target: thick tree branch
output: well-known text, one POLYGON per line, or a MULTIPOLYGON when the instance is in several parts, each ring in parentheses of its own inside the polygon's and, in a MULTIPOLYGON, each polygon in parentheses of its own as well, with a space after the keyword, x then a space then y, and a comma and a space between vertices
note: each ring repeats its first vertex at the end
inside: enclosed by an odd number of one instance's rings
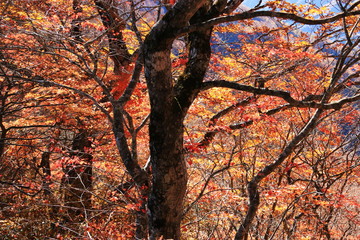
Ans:
POLYGON ((142 52, 142 48, 139 48, 134 54, 138 55, 140 53, 136 60, 134 69, 129 83, 127 87, 120 98, 116 101, 118 102, 122 105, 123 105, 128 101, 129 101, 136 86, 139 81, 141 72, 143 67, 143 57, 141 53, 142 52))
POLYGON ((269 88, 259 88, 227 81, 220 80, 218 81, 212 81, 203 83, 202 90, 206 90, 211 88, 218 87, 228 88, 238 90, 252 93, 260 95, 279 97, 288 102, 291 106, 296 107, 301 107, 301 108, 305 107, 323 109, 334 109, 336 110, 341 108, 344 104, 354 102, 360 100, 360 94, 350 97, 344 98, 336 102, 330 103, 321 103, 313 101, 295 100, 297 99, 292 98, 290 93, 285 91, 268 89, 269 88))
MULTIPOLYGON (((210 41, 212 30, 212 28, 201 31, 196 31, 189 34, 189 51, 188 62, 186 63, 186 67, 183 73, 179 78, 177 83, 174 88, 176 93, 176 104, 180 106, 184 117, 189 107, 196 97, 199 91, 206 72, 210 61, 211 51, 210 41)), ((210 13, 208 8, 205 4, 190 20, 190 24, 196 22, 200 22, 210 17, 209 15, 210 13)), ((215 12, 211 14, 216 14, 215 12)))
POLYGON ((202 29, 206 29, 213 26, 228 22, 238 21, 242 20, 251 19, 258 17, 267 17, 278 18, 286 20, 291 20, 295 22, 307 25, 319 25, 334 22, 341 19, 345 17, 352 16, 360 15, 360 10, 352 11, 342 13, 328 18, 318 19, 311 19, 299 16, 295 14, 283 12, 266 11, 244 12, 230 16, 224 16, 212 19, 202 23, 199 23, 188 26, 180 30, 176 35, 180 36, 190 32, 197 31, 202 29))
POLYGON ((119 10, 115 4, 117 3, 112 0, 95 0, 95 4, 97 8, 101 18, 103 24, 107 30, 110 52, 110 56, 114 63, 114 74, 121 74, 122 72, 121 67, 125 67, 131 63, 131 55, 129 52, 125 42, 123 38, 122 30, 124 30, 126 25, 126 21, 119 14, 119 10))

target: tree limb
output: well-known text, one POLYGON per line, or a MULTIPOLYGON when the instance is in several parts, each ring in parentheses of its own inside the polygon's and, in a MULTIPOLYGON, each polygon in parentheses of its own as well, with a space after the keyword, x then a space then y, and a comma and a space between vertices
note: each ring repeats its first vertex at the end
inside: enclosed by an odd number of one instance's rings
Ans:
POLYGON ((274 90, 266 88, 259 88, 246 85, 239 84, 235 82, 231 82, 222 80, 214 81, 204 82, 202 85, 202 90, 206 90, 211 88, 218 87, 228 88, 238 90, 252 93, 260 95, 265 95, 269 96, 280 97, 294 107, 301 107, 301 108, 305 107, 323 109, 333 109, 337 110, 341 108, 344 104, 360 100, 360 94, 350 97, 344 98, 336 102, 330 103, 321 103, 313 101, 295 100, 297 99, 292 98, 290 93, 285 91, 279 90, 274 90))
POLYGON ((286 20, 291 20, 297 23, 300 23, 306 25, 319 25, 334 22, 348 16, 360 15, 360 9, 355 11, 351 11, 338 14, 334 16, 328 18, 318 19, 311 19, 302 17, 292 13, 281 12, 267 11, 244 12, 230 16, 224 16, 216 18, 200 23, 191 25, 184 28, 180 30, 177 34, 177 36, 180 36, 190 32, 208 28, 217 25, 228 22, 238 21, 242 20, 251 19, 258 17, 267 17, 278 18, 286 20))

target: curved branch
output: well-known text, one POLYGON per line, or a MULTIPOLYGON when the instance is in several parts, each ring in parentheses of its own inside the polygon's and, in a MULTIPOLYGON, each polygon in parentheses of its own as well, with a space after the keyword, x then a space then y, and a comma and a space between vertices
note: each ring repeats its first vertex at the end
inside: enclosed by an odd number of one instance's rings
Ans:
POLYGON ((244 12, 230 16, 225 16, 216 18, 200 23, 191 25, 180 30, 178 33, 179 36, 184 34, 202 29, 206 29, 213 26, 224 23, 229 22, 244 20, 259 17, 267 17, 278 18, 286 20, 291 20, 297 23, 300 23, 306 25, 319 25, 334 22, 348 16, 360 15, 360 9, 355 11, 345 12, 328 18, 318 19, 311 19, 302 17, 292 13, 281 12, 265 11, 248 12, 244 12))
POLYGON ((341 108, 344 104, 360 100, 360 94, 350 97, 344 98, 336 102, 330 103, 320 103, 313 101, 295 100, 297 99, 292 98, 290 93, 285 91, 279 90, 274 90, 266 88, 259 88, 246 85, 239 84, 235 82, 232 82, 221 80, 217 81, 213 81, 202 83, 202 90, 207 90, 211 88, 218 87, 228 88, 243 91, 252 93, 260 95, 265 95, 269 96, 280 97, 294 107, 301 107, 301 108, 305 107, 323 109, 333 109, 337 110, 341 108))
POLYGON ((113 104, 114 119, 113 124, 113 131, 118 149, 122 160, 128 172, 138 186, 142 186, 144 185, 148 186, 148 175, 146 171, 140 167, 139 163, 138 163, 136 158, 132 154, 129 147, 125 133, 124 126, 125 125, 124 121, 122 105, 118 101, 113 104))
POLYGON ((134 52, 134 55, 132 56, 136 56, 137 59, 136 60, 134 69, 132 75, 131 79, 127 87, 122 95, 119 99, 118 102, 122 105, 126 103, 130 98, 136 86, 139 81, 140 76, 143 66, 143 62, 142 64, 143 59, 142 52, 142 48, 140 48, 134 52), (137 55, 140 53, 140 54, 138 57, 137 55))

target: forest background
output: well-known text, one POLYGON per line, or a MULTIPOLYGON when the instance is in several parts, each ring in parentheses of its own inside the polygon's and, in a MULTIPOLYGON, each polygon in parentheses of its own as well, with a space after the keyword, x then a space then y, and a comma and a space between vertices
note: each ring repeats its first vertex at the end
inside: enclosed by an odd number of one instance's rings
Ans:
POLYGON ((360 88, 359 1, 342 0, 332 1, 253 1, 229 0, 180 0, 176 1, 134 0, 77 0, 67 1, 45 0, 0 0, 0 235, 6 239, 295 239, 359 239, 359 220, 360 88))

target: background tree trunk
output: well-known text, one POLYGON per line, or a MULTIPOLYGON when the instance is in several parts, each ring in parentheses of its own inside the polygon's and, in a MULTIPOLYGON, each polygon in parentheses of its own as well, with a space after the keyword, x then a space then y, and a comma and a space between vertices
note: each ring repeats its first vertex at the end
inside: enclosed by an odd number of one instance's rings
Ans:
POLYGON ((67 164, 63 170, 64 172, 64 176, 62 180, 62 187, 64 190, 64 203, 68 215, 66 217, 69 221, 76 222, 80 222, 85 220, 89 214, 88 210, 91 209, 91 199, 92 177, 92 165, 91 161, 93 157, 90 153, 86 153, 86 148, 91 148, 91 143, 85 130, 81 130, 79 134, 75 136, 72 146, 72 152, 70 152, 70 157, 77 157, 86 163, 73 163, 67 164))

